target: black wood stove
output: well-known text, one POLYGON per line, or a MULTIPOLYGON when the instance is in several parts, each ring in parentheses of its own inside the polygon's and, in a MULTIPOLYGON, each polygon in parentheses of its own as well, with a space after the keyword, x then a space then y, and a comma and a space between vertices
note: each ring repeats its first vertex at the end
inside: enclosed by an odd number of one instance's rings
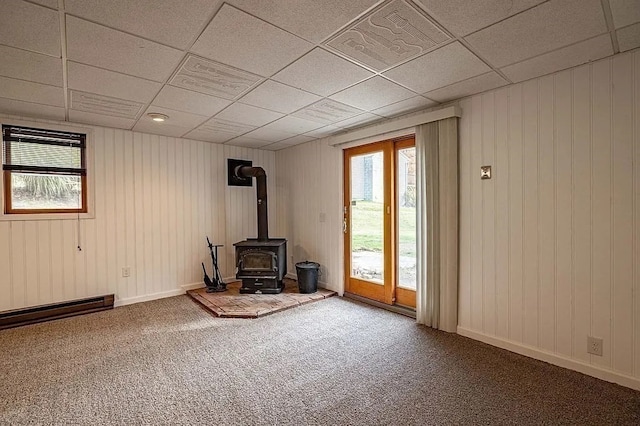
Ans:
POLYGON ((240 293, 251 293, 274 294, 280 293, 284 287, 283 279, 287 272, 287 265, 286 240, 279 238, 268 238, 268 229, 267 196, 266 172, 261 167, 242 166, 236 166, 233 172, 237 177, 244 178, 256 177, 257 186, 256 192, 257 198, 258 237, 235 243, 236 278, 243 280, 240 293))

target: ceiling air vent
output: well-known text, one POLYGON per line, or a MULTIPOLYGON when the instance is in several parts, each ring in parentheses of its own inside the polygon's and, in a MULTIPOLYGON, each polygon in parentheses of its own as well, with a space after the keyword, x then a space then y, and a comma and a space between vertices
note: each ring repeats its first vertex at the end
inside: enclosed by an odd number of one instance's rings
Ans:
POLYGON ((71 102, 70 109, 88 112, 96 114, 112 116, 132 119, 136 118, 144 104, 136 102, 89 93, 71 90, 71 102))
POLYGON ((381 71, 412 58, 420 55, 450 40, 449 36, 442 31, 425 15, 412 6, 402 0, 396 0, 371 12, 360 20, 325 43, 326 46, 376 71, 381 71))
POLYGON ((328 124, 333 123, 347 119, 362 113, 363 111, 330 99, 323 99, 305 108, 300 110, 292 115, 297 117, 328 124))
POLYGON ((182 65, 177 73, 170 82, 171 85, 199 92, 204 94, 211 95, 231 100, 237 99, 257 85, 262 79, 262 77, 215 62, 206 60, 192 55, 190 55, 182 65))

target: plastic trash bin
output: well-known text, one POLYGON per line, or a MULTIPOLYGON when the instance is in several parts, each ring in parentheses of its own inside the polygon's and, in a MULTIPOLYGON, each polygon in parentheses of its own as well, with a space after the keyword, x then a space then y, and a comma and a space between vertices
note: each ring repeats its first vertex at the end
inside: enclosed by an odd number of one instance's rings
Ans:
POLYGON ((320 265, 318 263, 309 261, 301 262, 295 264, 296 268, 299 292, 304 294, 315 293, 317 290, 318 278, 320 265))

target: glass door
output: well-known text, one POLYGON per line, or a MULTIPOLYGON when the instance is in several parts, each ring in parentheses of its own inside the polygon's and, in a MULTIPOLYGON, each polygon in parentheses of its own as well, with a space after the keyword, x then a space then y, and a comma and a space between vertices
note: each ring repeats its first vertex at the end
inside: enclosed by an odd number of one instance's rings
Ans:
POLYGON ((344 168, 345 172, 344 193, 345 272, 345 288, 347 292, 388 304, 399 304, 415 308, 415 150, 412 155, 413 139, 404 139, 400 141, 386 141, 344 150, 344 168))

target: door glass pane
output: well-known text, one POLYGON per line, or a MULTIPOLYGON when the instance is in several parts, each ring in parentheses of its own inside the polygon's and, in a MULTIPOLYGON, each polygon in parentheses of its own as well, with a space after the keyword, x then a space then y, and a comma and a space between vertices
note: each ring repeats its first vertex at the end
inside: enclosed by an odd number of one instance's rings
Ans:
POLYGON ((397 205, 399 209, 398 216, 398 245, 397 249, 398 257, 397 261, 398 269, 398 285, 404 288, 416 290, 416 186, 415 147, 411 147, 398 150, 397 161, 397 189, 397 205))
POLYGON ((384 164, 382 151, 351 157, 351 257, 351 277, 367 280, 382 285, 384 277, 384 187, 383 176, 384 164))

